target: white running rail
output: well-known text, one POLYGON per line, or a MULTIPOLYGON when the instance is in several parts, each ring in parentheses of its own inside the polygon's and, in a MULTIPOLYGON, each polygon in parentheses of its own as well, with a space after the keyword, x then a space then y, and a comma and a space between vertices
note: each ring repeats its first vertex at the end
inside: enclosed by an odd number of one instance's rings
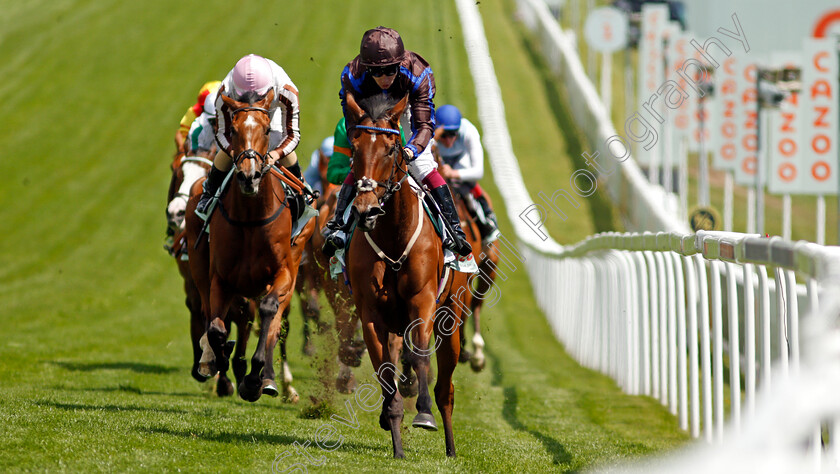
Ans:
MULTIPOLYGON (((598 234, 568 248, 541 238, 515 216, 533 203, 525 186, 512 149, 501 96, 478 10, 473 0, 456 0, 475 86, 484 138, 494 175, 511 219, 538 301, 559 340, 584 365, 611 375, 625 392, 656 397, 678 417, 681 428, 708 442, 688 453, 662 461, 661 472, 708 472, 709 466, 720 466, 724 471, 761 465, 791 473, 840 467, 840 393, 840 324, 840 249, 804 242, 790 243, 777 238, 765 239, 755 235, 715 232, 688 233, 666 213, 631 160, 622 163, 619 182, 609 180, 610 193, 625 200, 622 210, 630 214, 630 228, 668 231, 655 234, 598 234), (797 277, 806 285, 806 298, 796 298, 797 277), (811 327, 811 334, 800 334, 799 322, 811 327), (832 436, 821 441, 821 423, 832 436)), ((555 22, 546 23, 547 11, 541 0, 519 0, 521 17, 551 38, 550 60, 563 74, 578 118, 594 144, 615 134, 575 54, 555 22)))

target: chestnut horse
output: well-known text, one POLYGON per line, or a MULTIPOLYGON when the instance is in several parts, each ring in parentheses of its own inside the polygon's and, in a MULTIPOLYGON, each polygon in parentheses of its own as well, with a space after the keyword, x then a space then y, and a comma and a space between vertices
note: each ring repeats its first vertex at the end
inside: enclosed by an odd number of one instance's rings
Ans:
MULTIPOLYGON (((280 176, 272 172, 268 157, 270 115, 268 108, 275 96, 272 89, 264 99, 254 104, 239 102, 222 95, 225 104, 233 111, 230 128, 232 132, 231 147, 237 184, 231 184, 218 203, 220 214, 210 218, 208 237, 200 239, 202 223, 194 212, 198 199, 196 195, 191 198, 187 209, 187 241, 190 249, 208 245, 208 259, 190 258, 190 267, 202 299, 202 308, 208 321, 206 336, 208 344, 204 349, 200 370, 204 376, 227 369, 229 361, 224 349, 228 333, 225 317, 230 306, 238 296, 259 301, 260 330, 258 343, 251 361, 251 370, 238 386, 239 396, 248 401, 257 401, 263 393, 276 397, 278 390, 274 380, 273 353, 278 339, 285 340, 288 330, 288 312, 303 248, 315 227, 312 219, 292 243, 291 234, 293 221, 284 190, 280 183, 280 176)), ((284 394, 287 400, 297 401, 297 392, 290 386, 290 377, 283 376, 284 394)))
MULTIPOLYGON (((209 377, 199 374, 199 363, 202 353, 200 341, 206 330, 206 321, 201 309, 201 297, 193 279, 188 261, 183 258, 187 255, 187 247, 182 243, 185 211, 171 211, 179 208, 172 204, 178 202, 177 196, 183 192, 185 173, 183 169, 186 165, 192 168, 186 174, 190 175, 201 174, 206 175, 211 165, 207 158, 195 157, 185 157, 180 153, 172 164, 172 178, 167 200, 169 204, 167 211, 168 223, 175 236, 175 241, 172 253, 183 280, 186 297, 185 303, 190 313, 190 330, 193 353, 192 377, 199 382, 205 382, 209 377)), ((237 324, 237 339, 235 347, 233 369, 237 382, 241 382, 247 368, 244 360, 245 350, 255 310, 252 304, 245 300, 239 300, 231 308, 228 315, 228 320, 237 324)), ((224 372, 220 372, 217 382, 216 393, 220 396, 228 396, 234 393, 232 384, 224 372)), ((202 251, 206 253, 207 247, 202 246, 192 252, 195 258, 203 258, 195 254, 202 251)), ((227 354, 231 352, 233 341, 229 341, 226 347, 227 354)), ((192 183, 185 183, 189 189, 192 183)), ((186 209, 186 200, 184 200, 184 210, 186 209)))
POLYGON ((394 379, 397 374, 395 351, 389 350, 389 334, 404 336, 411 348, 408 357, 418 378, 419 393, 416 406, 418 412, 411 426, 437 431, 428 388, 430 353, 436 352, 438 369, 435 400, 443 421, 447 456, 456 456, 451 422, 454 399, 453 373, 460 353, 459 335, 461 307, 453 303, 451 296, 466 284, 466 274, 445 270, 443 248, 429 218, 423 210, 418 196, 407 181, 407 164, 403 156, 398 129, 400 116, 406 108, 408 95, 395 104, 383 96, 375 96, 363 102, 364 110, 348 92, 346 99, 348 118, 348 136, 353 154, 353 166, 358 192, 352 208, 357 217, 357 226, 352 238, 346 260, 354 299, 372 364, 382 388, 383 404, 379 420, 381 428, 391 433, 394 458, 404 458, 400 427, 403 417, 403 402, 394 379), (433 333, 436 342, 429 348, 433 333))

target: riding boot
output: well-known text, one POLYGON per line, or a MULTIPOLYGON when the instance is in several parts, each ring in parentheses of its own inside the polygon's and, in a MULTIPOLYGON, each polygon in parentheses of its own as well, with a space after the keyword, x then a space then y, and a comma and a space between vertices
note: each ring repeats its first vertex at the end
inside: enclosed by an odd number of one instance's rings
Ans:
POLYGON ((448 186, 444 185, 431 189, 430 194, 438 204, 440 208, 444 218, 454 231, 453 240, 444 243, 446 247, 462 256, 469 256, 472 252, 472 248, 470 244, 466 239, 465 234, 460 225, 460 220, 450 192, 448 186))
POLYGON ((195 212, 197 216, 206 221, 208 219, 207 212, 212 199, 216 194, 224 179, 227 173, 227 172, 220 170, 214 166, 212 166, 209 174, 203 185, 203 190, 195 212))
POLYGON ((339 231, 344 229, 347 223, 344 220, 344 215, 349 204, 352 200, 355 194, 355 186, 351 185, 342 185, 338 193, 335 213, 330 221, 324 225, 330 231, 325 237, 325 242, 322 249, 323 253, 328 257, 332 257, 337 250, 345 247, 346 243, 343 237, 339 235, 339 231))
POLYGON ((478 223, 479 230, 483 242, 487 243, 496 240, 499 234, 498 225, 495 214, 485 196, 482 195, 474 199, 480 204, 486 220, 483 221, 479 218, 478 223))

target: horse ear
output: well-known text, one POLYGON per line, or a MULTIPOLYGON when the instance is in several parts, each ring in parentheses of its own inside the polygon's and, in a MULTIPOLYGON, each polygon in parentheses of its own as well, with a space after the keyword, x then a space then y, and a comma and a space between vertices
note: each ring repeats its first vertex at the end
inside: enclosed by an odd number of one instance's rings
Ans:
POLYGON ((230 108, 234 109, 238 108, 236 104, 238 103, 233 99, 223 94, 219 94, 221 97, 225 105, 226 105, 230 108))
POLYGON ((399 119, 407 107, 409 96, 407 93, 387 114, 387 120, 391 123, 395 129, 399 126, 399 119))
POLYGON ((273 101, 275 97, 275 93, 273 88, 271 88, 263 99, 256 104, 254 104, 258 107, 265 108, 269 108, 273 101))
POLYGON ((350 112, 350 117, 354 123, 358 123, 365 114, 365 113, 357 103, 353 94, 349 92, 346 92, 345 97, 347 110, 350 112))

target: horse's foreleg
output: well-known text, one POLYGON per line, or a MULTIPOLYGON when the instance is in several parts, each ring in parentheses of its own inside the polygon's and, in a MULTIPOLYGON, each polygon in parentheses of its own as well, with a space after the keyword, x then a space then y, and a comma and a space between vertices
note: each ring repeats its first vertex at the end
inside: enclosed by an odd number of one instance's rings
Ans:
POLYGON ((418 395, 416 406, 418 412, 412 422, 412 426, 429 430, 438 430, 431 409, 431 398, 428 387, 430 356, 434 351, 429 343, 433 328, 434 296, 410 304, 411 312, 409 320, 412 321, 409 328, 406 332, 405 339, 404 355, 410 363, 416 374, 418 385, 418 395))
POLYGON ((394 458, 404 458, 400 428, 403 418, 403 407, 402 398, 397 389, 394 377, 398 375, 398 370, 395 365, 396 360, 388 349, 388 331, 383 327, 376 327, 371 319, 372 314, 361 315, 363 334, 371 362, 375 370, 383 392, 383 405, 379 421, 381 428, 391 432, 393 452, 394 458))
POLYGON ((237 328, 237 339, 231 363, 236 381, 237 386, 242 383, 247 371, 246 348, 250 336, 252 325, 257 308, 256 303, 251 300, 247 300, 242 302, 237 313, 233 315, 237 328))
MULTIPOLYGON (((259 305, 260 327, 258 343, 251 360, 251 369, 249 374, 245 376, 243 380, 239 385, 239 393, 241 398, 248 401, 254 402, 258 400, 262 393, 262 378, 263 370, 266 364, 267 356, 266 351, 268 336, 273 321, 278 311, 280 304, 277 294, 271 293, 260 301, 259 305)), ((270 361, 272 355, 268 353, 268 360, 270 361)))

